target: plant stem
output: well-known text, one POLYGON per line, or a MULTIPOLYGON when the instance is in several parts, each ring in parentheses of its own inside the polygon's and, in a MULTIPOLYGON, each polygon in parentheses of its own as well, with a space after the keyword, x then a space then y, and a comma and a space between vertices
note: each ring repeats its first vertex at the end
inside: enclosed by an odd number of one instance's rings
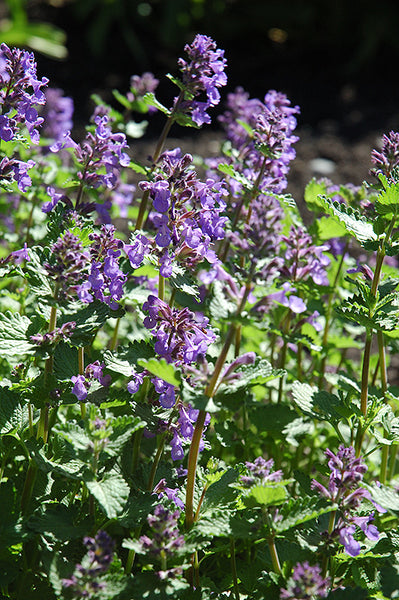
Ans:
MULTIPOLYGON (((84 366, 84 347, 82 346, 83 347, 78 347, 78 367, 79 375, 83 375, 85 367, 84 366)), ((81 416, 82 419, 85 419, 86 415, 86 406, 84 402, 80 402, 80 406, 81 416)))
MULTIPOLYGON (((190 529, 194 521, 194 516, 193 501, 197 462, 198 461, 199 447, 202 435, 206 414, 206 410, 200 410, 198 416, 195 427, 188 457, 186 494, 185 523, 187 529, 190 529)), ((237 310, 228 330, 224 344, 220 354, 215 364, 214 371, 204 393, 208 398, 212 398, 216 390, 218 381, 230 347, 235 337, 237 327, 235 320, 241 313, 247 301, 250 292, 253 273, 255 266, 253 263, 246 285, 244 292, 237 310)))
MULTIPOLYGON (((160 156, 171 127, 175 119, 176 113, 180 105, 184 98, 184 92, 180 90, 180 93, 163 128, 152 158, 153 166, 151 172, 154 170, 156 163, 160 156)), ((145 190, 143 194, 136 223, 135 230, 139 230, 143 228, 149 196, 149 190, 145 190)))
POLYGON ((240 600, 240 596, 239 592, 238 583, 237 570, 235 554, 235 542, 233 537, 231 537, 230 541, 231 563, 232 572, 233 580, 233 584, 234 590, 235 600, 240 600))

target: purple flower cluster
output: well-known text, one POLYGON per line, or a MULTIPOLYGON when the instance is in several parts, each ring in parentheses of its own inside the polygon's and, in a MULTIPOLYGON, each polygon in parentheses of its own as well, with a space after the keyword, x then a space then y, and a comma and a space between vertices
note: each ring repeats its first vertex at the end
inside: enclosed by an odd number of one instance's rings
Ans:
POLYGON ((314 598, 326 598, 331 583, 329 578, 323 578, 321 574, 321 569, 319 565, 310 565, 307 561, 296 564, 293 569, 293 573, 288 582, 287 588, 280 589, 280 600, 311 600, 314 598))
POLYGON ((328 246, 315 246, 310 235, 301 227, 292 226, 288 236, 281 236, 286 245, 285 259, 283 264, 280 268, 280 272, 281 276, 291 282, 297 282, 312 278, 315 284, 320 285, 328 285, 328 280, 326 270, 330 262, 330 258, 323 253, 328 250, 328 246))
POLYGON ((105 584, 98 581, 99 576, 107 572, 112 562, 115 543, 105 531, 101 530, 96 533, 95 538, 85 537, 83 542, 87 549, 87 553, 83 559, 81 564, 76 565, 74 574, 68 579, 63 579, 62 583, 65 588, 69 588, 74 592, 75 597, 86 598, 92 598, 105 588, 105 584))
MULTIPOLYGON (((287 186, 286 176, 289 169, 289 164, 295 157, 295 151, 293 145, 298 139, 293 133, 296 127, 297 122, 294 115, 299 112, 298 106, 292 107, 286 95, 272 90, 267 93, 263 102, 257 99, 252 99, 239 87, 234 94, 228 94, 228 107, 226 112, 219 118, 225 128, 227 137, 237 152, 239 160, 231 159, 232 163, 249 180, 255 182, 262 164, 264 164, 264 173, 258 187, 263 192, 281 193, 287 186), (254 131, 251 136, 242 123, 254 131)), ((232 187, 234 191, 240 191, 242 187, 235 182, 232 187)))
POLYGON ((6 141, 12 140, 20 130, 20 125, 25 125, 28 130, 33 143, 39 144, 39 132, 37 128, 43 123, 43 118, 39 117, 36 106, 45 104, 46 100, 42 88, 47 85, 48 79, 43 77, 41 81, 37 79, 36 64, 33 54, 16 48, 11 49, 3 42, 0 46, 0 105, 1 109, 0 120, 0 139, 6 141))
POLYGON ((72 140, 69 130, 49 148, 53 152, 58 152, 64 148, 73 148, 77 161, 81 168, 77 175, 83 185, 95 188, 102 186, 113 190, 119 182, 120 169, 129 165, 130 159, 124 149, 128 146, 125 135, 121 133, 113 133, 109 124, 110 118, 98 109, 94 117, 94 134, 89 130, 84 141, 78 144, 72 140))
POLYGON ((11 182, 14 181, 18 184, 18 189, 22 192, 26 192, 33 182, 27 172, 36 164, 33 160, 23 161, 13 158, 4 157, 0 163, 0 179, 11 182))
MULTIPOLYGON (((130 90, 126 96, 131 104, 133 109, 143 112, 143 108, 142 99, 146 93, 154 93, 160 81, 150 72, 144 72, 141 76, 133 75, 130 80, 130 90)), ((152 106, 149 106, 145 109, 150 113, 157 112, 156 108, 152 106)))
POLYGON ((64 323, 61 327, 56 327, 53 331, 42 334, 37 334, 30 337, 31 341, 41 346, 45 346, 58 344, 61 341, 65 341, 69 339, 76 326, 76 322, 71 322, 64 323))
POLYGON ((339 507, 339 516, 331 535, 332 539, 338 537, 340 542, 345 548, 346 552, 352 556, 357 556, 360 552, 360 544, 354 537, 357 525, 369 539, 375 541, 379 540, 379 533, 376 526, 372 524, 374 517, 374 513, 363 516, 358 516, 354 514, 364 499, 371 501, 379 512, 385 512, 385 510, 374 502, 369 491, 360 486, 367 468, 361 457, 356 458, 354 448, 341 445, 336 455, 328 449, 324 452, 329 459, 328 464, 331 471, 328 489, 316 480, 312 480, 312 488, 317 489, 322 496, 339 507))
POLYGON ((199 313, 194 314, 187 308, 180 309, 171 308, 162 300, 150 294, 142 309, 150 314, 144 320, 144 326, 152 332, 155 338, 155 350, 158 355, 175 364, 190 363, 195 362, 199 356, 205 355, 209 345, 215 341, 216 336, 212 330, 208 329, 209 320, 199 313))
POLYGON ((197 34, 191 45, 186 45, 184 49, 188 57, 188 61, 180 58, 178 62, 182 75, 182 80, 184 87, 184 99, 179 106, 179 110, 191 115, 192 120, 199 126, 210 123, 211 119, 207 111, 211 107, 216 106, 220 100, 219 88, 225 86, 227 82, 227 77, 224 71, 226 64, 223 50, 217 48, 216 43, 208 36, 197 34), (206 100, 193 100, 200 95, 205 95, 206 100))
POLYGON ((264 484, 268 482, 278 482, 282 480, 283 474, 281 470, 273 471, 272 470, 274 464, 274 460, 270 459, 266 461, 263 457, 258 456, 253 463, 247 461, 245 464, 249 472, 249 475, 241 475, 240 480, 247 488, 256 484, 264 484))
POLYGON ((80 285, 77 290, 77 295, 82 302, 91 303, 95 298, 107 304, 111 309, 115 310, 119 307, 118 302, 123 296, 123 285, 126 280, 126 276, 119 267, 119 261, 123 244, 120 240, 114 237, 115 227, 107 225, 102 225, 100 233, 89 234, 89 238, 92 243, 90 249, 90 268, 87 280, 80 285))
POLYGON ((390 131, 388 135, 384 134, 382 138, 382 146, 380 151, 373 149, 371 156, 371 160, 375 167, 374 174, 382 173, 388 177, 390 177, 394 168, 396 168, 399 164, 399 132, 390 131))
MULTIPOLYGON (((195 424, 198 417, 199 411, 188 406, 187 407, 180 403, 178 407, 179 413, 176 423, 171 426, 173 433, 173 437, 170 442, 171 450, 171 456, 172 460, 182 460, 184 457, 184 451, 183 442, 188 443, 191 441, 194 431, 195 424)), ((204 424, 203 433, 204 433, 211 420, 210 414, 207 412, 204 424)), ((199 447, 199 451, 204 450, 204 442, 202 438, 201 439, 199 447)))
MULTIPOLYGON (((209 179, 205 182, 201 182, 192 168, 192 156, 188 154, 182 155, 179 148, 173 151, 166 152, 160 157, 159 169, 153 181, 140 182, 141 189, 148 191, 153 202, 152 223, 156 230, 155 243, 160 249, 160 272, 165 277, 171 276, 171 259, 182 262, 190 267, 205 259, 212 263, 217 259, 211 243, 224 237, 224 228, 227 218, 221 215, 226 206, 223 197, 228 193, 222 183, 209 179)), ((132 255, 131 262, 139 265, 139 257, 143 256, 141 245, 132 255)))
POLYGON ((51 248, 51 254, 48 261, 44 262, 44 267, 48 273, 55 281, 58 292, 58 298, 62 300, 69 298, 76 294, 80 283, 87 272, 89 257, 88 251, 84 250, 81 242, 79 238, 67 230, 64 234, 60 236, 51 248))
POLYGON ((180 533, 178 527, 178 520, 180 516, 179 510, 172 512, 161 504, 156 506, 153 515, 149 515, 147 519, 148 523, 152 530, 152 538, 144 535, 139 538, 143 550, 157 556, 163 553, 167 556, 172 556, 176 550, 184 545, 184 538, 180 533))
POLYGON ((64 96, 63 90, 49 87, 45 92, 46 102, 41 114, 44 120, 42 130, 42 135, 52 140, 57 141, 61 139, 66 133, 72 129, 73 124, 72 119, 74 107, 72 98, 64 96))
POLYGON ((109 374, 104 375, 103 370, 105 365, 97 360, 97 361, 86 366, 84 375, 82 374, 75 376, 75 375, 70 378, 73 385, 72 392, 77 398, 81 402, 85 400, 88 394, 88 391, 93 381, 98 381, 102 386, 107 387, 111 384, 111 378, 109 374))

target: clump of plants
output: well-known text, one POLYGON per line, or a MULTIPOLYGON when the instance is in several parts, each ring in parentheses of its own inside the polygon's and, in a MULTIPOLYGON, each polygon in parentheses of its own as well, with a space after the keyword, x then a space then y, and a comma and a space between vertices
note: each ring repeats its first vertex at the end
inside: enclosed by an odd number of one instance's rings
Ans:
POLYGON ((399 438, 397 354, 399 314, 398 269, 399 133, 390 132, 371 156, 370 181, 359 187, 312 180, 305 189, 305 202, 315 218, 306 227, 292 197, 285 193, 290 163, 295 157, 297 107, 282 93, 269 90, 261 101, 240 88, 228 95, 225 112, 218 118, 226 136, 217 158, 189 155, 167 144, 170 128, 206 126, 227 82, 225 53, 206 35, 197 35, 169 79, 178 88, 171 108, 156 99, 157 80, 149 73, 132 76, 128 93, 113 92, 122 110, 105 105, 99 98, 84 138, 75 140, 72 131, 73 101, 37 75, 32 53, 0 45, 0 226, 1 230, 0 397, 0 587, 3 598, 23 599, 224 599, 399 598, 399 481, 396 455, 399 438), (135 141, 154 111, 164 112, 164 126, 149 160, 141 164, 135 156, 135 141))

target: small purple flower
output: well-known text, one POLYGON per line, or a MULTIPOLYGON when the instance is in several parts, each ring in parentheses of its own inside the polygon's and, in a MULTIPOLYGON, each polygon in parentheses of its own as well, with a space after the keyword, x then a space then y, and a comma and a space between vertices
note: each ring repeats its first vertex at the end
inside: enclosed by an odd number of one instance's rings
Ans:
POLYGON ((398 166, 399 162, 399 133, 392 131, 388 135, 384 134, 382 138, 382 147, 380 151, 373 149, 371 156, 371 160, 375 167, 375 172, 376 174, 380 172, 384 174, 389 178, 391 175, 394 168, 398 166))
POLYGON ((251 475, 241 475, 240 480, 244 485, 249 487, 256 484, 264 484, 269 481, 273 482, 277 482, 281 481, 283 474, 281 470, 276 471, 272 471, 274 463, 273 459, 266 460, 260 456, 255 459, 256 460, 252 463, 248 461, 245 464, 250 474, 251 475))
POLYGON ((88 385, 84 375, 80 375, 76 376, 75 375, 70 378, 73 384, 72 393, 77 397, 78 401, 82 402, 87 398, 88 392, 88 385))
POLYGON ((29 251, 27 245, 26 241, 22 249, 11 252, 11 259, 14 263, 15 264, 20 264, 24 261, 30 261, 29 251))
POLYGON ((54 279, 58 288, 58 295, 60 299, 73 297, 76 293, 80 283, 87 274, 89 259, 88 251, 84 250, 79 238, 67 230, 64 234, 59 237, 52 247, 49 260, 44 263, 44 266, 49 275, 54 279))
POLYGON ((72 98, 64 96, 63 90, 49 87, 45 92, 46 102, 41 114, 44 120, 43 122, 42 133, 45 137, 55 141, 59 140, 64 134, 66 132, 71 130, 73 125, 72 119, 74 107, 72 98))
POLYGON ((287 588, 280 589, 280 600, 308 600, 322 598, 327 596, 331 582, 329 578, 323 578, 321 574, 321 569, 319 565, 310 565, 307 561, 296 564, 293 570, 293 574, 289 579, 287 583, 287 588))
POLYGON ((62 580, 63 587, 70 588, 74 593, 74 597, 79 598, 91 598, 98 597, 98 593, 105 588, 105 583, 97 580, 101 575, 107 572, 113 559, 115 543, 105 531, 99 530, 94 538, 89 537, 85 537, 83 542, 87 549, 87 552, 83 559, 81 564, 76 564, 74 573, 71 577, 62 580))

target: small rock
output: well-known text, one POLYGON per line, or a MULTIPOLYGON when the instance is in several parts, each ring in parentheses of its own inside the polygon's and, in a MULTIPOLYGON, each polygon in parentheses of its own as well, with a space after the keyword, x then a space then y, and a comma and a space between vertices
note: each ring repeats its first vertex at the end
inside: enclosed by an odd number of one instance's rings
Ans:
POLYGON ((313 173, 325 176, 331 175, 336 169, 336 164, 332 161, 328 159, 322 158, 316 158, 310 161, 310 167, 313 173))

